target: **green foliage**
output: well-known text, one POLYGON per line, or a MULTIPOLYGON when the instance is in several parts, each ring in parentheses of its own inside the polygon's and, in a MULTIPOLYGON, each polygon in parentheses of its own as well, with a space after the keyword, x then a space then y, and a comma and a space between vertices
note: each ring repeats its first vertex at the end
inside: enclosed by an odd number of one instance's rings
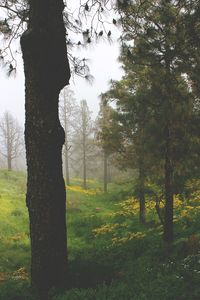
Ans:
POLYGON ((98 128, 97 129, 97 142, 98 144, 107 155, 109 155, 116 152, 120 152, 121 148, 121 139, 122 141, 121 127, 118 122, 116 118, 116 111, 106 102, 108 102, 107 95, 102 93, 101 98, 101 102, 100 109, 97 121, 98 128))
MULTIPOLYGON (((69 275, 67 283, 70 290, 63 292, 51 291, 52 300, 86 300, 90 299, 99 300, 132 300, 199 300, 200 263, 200 211, 197 198, 180 199, 177 195, 175 199, 175 233, 176 239, 172 249, 168 249, 162 241, 162 228, 156 215, 150 192, 147 207, 147 224, 142 226, 138 222, 138 203, 131 194, 131 183, 110 184, 108 194, 104 194, 100 191, 98 182, 90 181, 90 189, 84 191, 78 184, 80 180, 76 179, 70 187, 67 194, 68 198, 68 238, 69 260, 69 275)), ((1 240, 0 249, 0 300, 37 300, 37 296, 29 288, 29 267, 30 259, 28 229, 28 222, 24 196, 18 188, 18 183, 25 179, 25 175, 19 173, 0 171, 0 215, 1 240)), ((197 184, 193 183, 192 185, 197 189, 197 184)), ((157 190, 155 185, 150 189, 157 190)))

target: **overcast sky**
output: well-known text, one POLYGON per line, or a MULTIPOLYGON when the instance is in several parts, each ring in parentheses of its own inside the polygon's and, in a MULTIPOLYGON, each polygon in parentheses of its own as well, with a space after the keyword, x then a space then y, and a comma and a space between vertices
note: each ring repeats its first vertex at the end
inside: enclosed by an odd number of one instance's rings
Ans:
MULTIPOLYGON (((91 74, 95 77, 94 83, 91 85, 81 78, 76 77, 71 79, 70 86, 71 89, 74 90, 76 99, 79 101, 83 99, 87 100, 90 110, 94 111, 94 116, 96 116, 99 108, 99 101, 98 97, 101 93, 106 91, 108 88, 110 79, 119 79, 122 75, 122 71, 118 62, 117 63, 117 58, 119 54, 119 46, 115 43, 111 44, 102 42, 95 46, 95 45, 87 51, 85 50, 79 50, 79 55, 90 59, 89 63, 90 67, 91 74)), ((6 75, 5 69, 0 68, 0 91, 1 89, 0 98, 1 96, 0 105, 0 116, 6 110, 10 111, 20 122, 20 123, 24 123, 24 84, 23 67, 21 62, 19 62, 18 67, 17 74, 15 78, 8 78, 6 75)))
MULTIPOLYGON (((117 61, 119 54, 119 46, 116 41, 120 33, 118 29, 108 22, 107 31, 112 30, 112 38, 116 40, 112 43, 106 42, 98 42, 98 44, 92 43, 88 50, 81 48, 77 50, 72 49, 81 57, 89 58, 90 73, 95 77, 92 85, 91 85, 81 78, 76 76, 70 80, 70 87, 75 93, 75 98, 79 101, 83 99, 87 101, 90 110, 94 112, 94 118, 97 114, 99 109, 99 95, 104 92, 109 88, 109 83, 111 79, 115 80, 120 79, 122 75, 122 71, 118 62, 117 61)), ((24 121, 24 86, 23 65, 21 59, 19 58, 16 77, 7 78, 5 69, 0 68, 0 116, 7 110, 11 112, 23 125, 24 121)), ((78 10, 79 4, 79 0, 71 1, 72 10, 78 10)), ((82 36, 72 35, 72 39, 78 40, 82 36)), ((87 27, 88 26, 86 18, 85 22, 87 27)), ((102 29, 101 26, 98 31, 102 29)), ((111 19, 112 21, 112 14, 111 19)))

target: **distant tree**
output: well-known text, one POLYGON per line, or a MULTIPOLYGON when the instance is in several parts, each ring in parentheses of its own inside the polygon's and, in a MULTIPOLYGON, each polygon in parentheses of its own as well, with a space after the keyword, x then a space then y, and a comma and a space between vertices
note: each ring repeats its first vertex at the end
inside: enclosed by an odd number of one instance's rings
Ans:
POLYGON ((12 161, 19 156, 23 148, 23 132, 21 127, 16 119, 7 111, 3 115, 0 120, 0 144, 1 142, 0 150, 0 154, 4 156, 6 158, 7 162, 7 166, 8 170, 12 170, 12 161))
POLYGON ((64 165, 66 180, 67 185, 70 185, 70 159, 72 154, 71 151, 73 147, 73 141, 74 128, 75 124, 77 121, 76 116, 77 118, 76 114, 78 111, 78 107, 76 103, 76 101, 74 97, 73 91, 68 88, 65 88, 62 92, 60 102, 61 100, 60 107, 60 117, 65 133, 65 140, 63 154, 64 152, 64 165))
POLYGON ((147 91, 147 83, 142 76, 136 80, 133 75, 127 72, 121 81, 113 82, 111 88, 108 92, 110 99, 116 103, 116 111, 115 118, 121 125, 118 129, 121 133, 120 143, 122 144, 118 159, 118 162, 121 167, 127 169, 134 169, 138 170, 138 177, 135 192, 140 204, 139 220, 143 225, 146 221, 145 212, 145 183, 149 168, 150 160, 148 146, 150 140, 148 132, 149 126, 152 119, 150 112, 147 105, 149 98, 147 91))
POLYGON ((115 110, 111 107, 109 103, 108 104, 109 99, 106 94, 101 94, 101 97, 100 110, 97 118, 96 125, 97 123, 96 134, 97 145, 102 149, 103 155, 103 166, 104 174, 103 178, 104 184, 104 190, 105 194, 107 192, 108 176, 108 163, 109 157, 110 155, 120 151, 121 147, 121 130, 120 126, 118 122, 115 118, 114 116, 115 114, 115 110))
POLYGON ((78 167, 82 170, 83 186, 86 190, 87 186, 87 174, 89 166, 89 165, 93 163, 94 154, 93 149, 94 151, 94 129, 93 122, 91 117, 91 113, 89 110, 86 100, 82 100, 80 103, 79 110, 77 116, 77 122, 74 128, 75 130, 74 138, 73 142, 77 163, 80 162, 80 167, 78 167))

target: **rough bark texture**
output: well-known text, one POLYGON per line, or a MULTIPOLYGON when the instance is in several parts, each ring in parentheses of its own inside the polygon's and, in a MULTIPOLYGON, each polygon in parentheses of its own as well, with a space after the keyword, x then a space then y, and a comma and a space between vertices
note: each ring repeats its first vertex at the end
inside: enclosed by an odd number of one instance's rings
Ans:
POLYGON ((61 156, 62 146, 64 142, 64 132, 59 120, 58 113, 58 99, 60 91, 69 81, 70 73, 67 56, 65 37, 65 30, 62 13, 64 6, 62 0, 30 0, 30 19, 27 31, 22 35, 21 44, 23 54, 25 77, 26 98, 25 107, 26 111, 25 134, 26 151, 28 172, 27 193, 26 200, 29 213, 30 221, 31 253, 32 251, 31 264, 31 276, 32 286, 39 291, 47 291, 52 287, 57 287, 64 284, 66 280, 67 260, 66 233, 66 223, 65 219, 66 207, 66 200, 65 187, 62 172, 62 161, 61 156))

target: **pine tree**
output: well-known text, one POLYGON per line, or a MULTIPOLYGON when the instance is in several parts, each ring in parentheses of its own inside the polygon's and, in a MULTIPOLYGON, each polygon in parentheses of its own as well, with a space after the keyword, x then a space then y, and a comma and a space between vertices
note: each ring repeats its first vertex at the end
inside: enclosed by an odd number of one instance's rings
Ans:
POLYGON ((100 109, 97 120, 97 126, 96 135, 97 145, 102 149, 103 155, 103 166, 104 174, 103 178, 104 184, 104 190, 105 194, 107 192, 108 176, 108 164, 109 158, 112 154, 120 152, 121 148, 122 139, 120 126, 116 118, 115 117, 116 114, 114 109, 108 103, 109 99, 107 94, 101 94, 101 98, 100 109))
MULTIPOLYGON (((133 46, 125 44, 124 50, 127 58, 126 71, 131 72, 133 65, 144 66, 143 70, 147 71, 145 76, 150 90, 150 98, 152 102, 150 106, 153 112, 155 121, 159 126, 158 130, 160 138, 158 142, 161 146, 161 155, 163 167, 165 192, 165 209, 164 238, 166 242, 172 242, 173 238, 173 196, 175 191, 174 186, 174 179, 180 162, 180 158, 184 157, 180 149, 183 144, 177 142, 180 138, 186 142, 188 137, 187 133, 187 125, 191 116, 193 99, 190 96, 189 88, 187 80, 183 74, 184 61, 183 60, 183 42, 186 35, 184 24, 185 14, 188 13, 187 4, 180 1, 158 1, 144 2, 136 1, 130 5, 119 8, 124 15, 122 22, 124 30, 124 40, 134 40, 133 46)), ((188 149, 184 147, 186 154, 188 149)))

